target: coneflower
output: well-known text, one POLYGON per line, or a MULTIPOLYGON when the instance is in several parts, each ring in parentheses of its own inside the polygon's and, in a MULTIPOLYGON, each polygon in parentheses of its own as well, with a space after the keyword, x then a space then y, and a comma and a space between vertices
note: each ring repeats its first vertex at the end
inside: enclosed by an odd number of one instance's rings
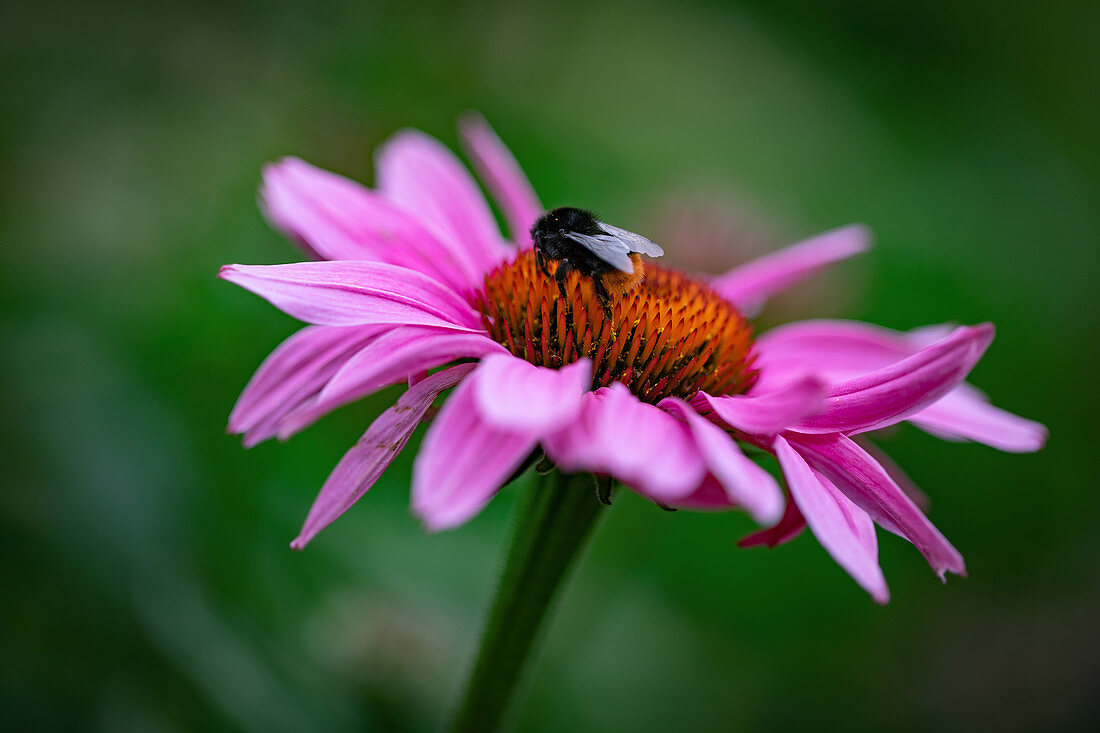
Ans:
POLYGON ((772 295, 869 246, 867 232, 859 225, 841 228, 710 279, 695 278, 643 259, 641 283, 603 305, 583 274, 571 273, 561 287, 537 266, 528 231, 543 210, 511 154, 481 118, 470 116, 459 126, 463 140, 511 229, 511 242, 503 237, 473 178, 446 147, 418 131, 400 131, 377 154, 375 191, 292 158, 265 168, 261 201, 272 222, 320 261, 270 266, 226 265, 220 274, 308 324, 267 358, 242 394, 228 425, 250 445, 273 436, 287 437, 339 406, 405 380, 410 390, 374 422, 328 477, 292 547, 301 548, 363 495, 395 458, 440 394, 453 387, 424 436, 413 470, 412 508, 431 531, 454 527, 473 517, 518 470, 542 456, 543 469, 558 469, 531 489, 478 663, 455 728, 488 729, 497 723, 511 685, 554 589, 599 513, 597 497, 574 486, 578 476, 595 475, 604 501, 612 479, 666 507, 745 510, 766 527, 741 543, 778 545, 808 526, 832 557, 879 603, 889 598, 877 557, 875 523, 910 540, 938 573, 964 573, 964 561, 884 467, 863 435, 905 420, 949 440, 975 440, 1007 451, 1036 451, 1046 440, 1043 426, 995 408, 964 380, 993 339, 992 325, 896 332, 853 322, 812 321, 786 325, 755 338, 745 314, 754 312, 772 295), (775 455, 788 491, 741 449, 748 445, 775 455))

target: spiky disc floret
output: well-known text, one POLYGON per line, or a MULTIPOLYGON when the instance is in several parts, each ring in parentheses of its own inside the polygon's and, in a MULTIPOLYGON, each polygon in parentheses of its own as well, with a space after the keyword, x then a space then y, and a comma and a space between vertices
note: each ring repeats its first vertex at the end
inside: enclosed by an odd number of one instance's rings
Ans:
POLYGON ((735 307, 704 284, 674 271, 643 261, 644 278, 637 287, 613 299, 611 320, 606 318, 589 279, 573 272, 566 281, 566 299, 561 298, 557 284, 538 270, 533 253, 527 250, 486 276, 484 291, 477 296, 475 303, 491 336, 516 356, 537 365, 558 368, 585 356, 593 360, 594 388, 620 381, 642 400, 654 403, 667 396, 688 398, 701 390, 713 395, 737 394, 748 389, 754 381, 751 327, 735 307))

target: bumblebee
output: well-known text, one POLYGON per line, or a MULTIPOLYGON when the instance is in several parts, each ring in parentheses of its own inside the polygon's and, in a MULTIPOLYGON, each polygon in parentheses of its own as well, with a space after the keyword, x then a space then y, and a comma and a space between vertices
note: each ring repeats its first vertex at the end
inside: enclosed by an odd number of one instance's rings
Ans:
POLYGON ((640 254, 656 257, 664 255, 663 249, 652 241, 638 234, 601 222, 590 212, 570 207, 563 207, 552 210, 538 219, 531 230, 537 265, 544 275, 551 277, 547 262, 556 262, 557 266, 553 276, 564 299, 565 282, 569 273, 576 271, 583 277, 590 278, 596 295, 605 313, 610 317, 612 295, 622 295, 637 286, 643 278, 640 254))

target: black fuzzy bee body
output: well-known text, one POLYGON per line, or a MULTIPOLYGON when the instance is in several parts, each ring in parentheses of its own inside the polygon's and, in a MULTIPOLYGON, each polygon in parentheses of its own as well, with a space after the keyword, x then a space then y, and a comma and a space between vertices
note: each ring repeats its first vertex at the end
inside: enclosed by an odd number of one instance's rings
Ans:
POLYGON ((641 282, 643 276, 639 255, 661 256, 664 252, 659 246, 642 236, 601 222, 591 212, 571 207, 561 207, 548 212, 537 221, 531 230, 537 265, 546 277, 551 277, 548 262, 557 262, 553 275, 564 299, 565 281, 569 273, 576 272, 592 281, 595 292, 606 314, 610 317, 612 292, 620 294, 627 292, 641 282))
POLYGON ((540 269, 546 273, 545 261, 568 261, 583 275, 592 276, 614 270, 615 266, 602 259, 579 242, 565 235, 569 233, 596 236, 606 233, 599 226, 593 213, 570 207, 561 207, 546 214, 538 220, 532 230, 532 237, 535 243, 536 257, 541 257, 540 269))

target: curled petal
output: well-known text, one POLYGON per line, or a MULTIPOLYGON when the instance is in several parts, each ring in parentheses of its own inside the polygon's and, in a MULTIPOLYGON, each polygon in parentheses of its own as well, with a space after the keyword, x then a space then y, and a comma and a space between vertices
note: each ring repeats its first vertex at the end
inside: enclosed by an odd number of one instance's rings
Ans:
POLYGON ((745 312, 755 312, 770 297, 816 274, 830 265, 866 251, 870 245, 870 232, 862 225, 851 225, 831 231, 742 265, 713 280, 710 286, 745 312))
POLYGON ((852 321, 821 319, 797 322, 776 327, 761 334, 755 341, 756 365, 759 371, 757 390, 769 390, 797 378, 813 374, 828 382, 842 381, 882 368, 907 357, 919 350, 908 345, 904 334, 868 324, 852 321))
POLYGON ((218 276, 261 296, 291 316, 308 323, 331 326, 369 325, 375 324, 428 325, 460 330, 481 331, 480 318, 467 302, 446 286, 414 270, 382 263, 351 261, 329 261, 260 266, 228 265, 222 267, 218 276))
POLYGON ((864 432, 892 425, 916 413, 935 402, 960 385, 992 341, 994 330, 990 323, 977 326, 959 328, 951 335, 911 356, 860 377, 830 386, 827 392, 824 411, 790 427, 795 431, 807 433, 864 432))
POLYGON ((349 358, 327 382, 315 398, 288 414, 279 424, 279 436, 285 439, 339 407, 387 386, 415 377, 421 373, 460 358, 477 358, 489 353, 505 351, 503 347, 483 335, 425 326, 406 326, 395 328, 376 339, 349 358))
POLYGON ((527 433, 540 437, 564 427, 575 420, 581 408, 582 398, 591 385, 591 361, 582 359, 558 370, 535 366, 508 353, 497 353, 486 356, 479 367, 474 392, 475 404, 485 422, 498 429, 527 433))
MULTIPOLYGON (((811 373, 833 383, 850 380, 895 363, 951 335, 957 328, 944 325, 928 326, 905 333, 854 321, 818 320, 784 325, 762 334, 756 341, 757 365, 759 372, 757 389, 770 390, 811 373)), ((920 428, 947 440, 970 440, 1011 452, 1030 452, 1043 447, 1048 432, 1043 425, 994 407, 983 393, 968 384, 962 384, 931 405, 907 418, 920 428)))
POLYGON ((383 413, 339 462, 326 481, 314 502, 299 534, 291 543, 292 549, 301 549, 322 530, 345 512, 368 491, 403 448, 426 412, 440 392, 458 383, 473 370, 474 364, 458 366, 433 374, 420 382, 399 399, 395 406, 383 413))
POLYGON ((710 409, 725 423, 731 427, 753 435, 774 435, 820 411, 823 405, 824 384, 817 378, 807 376, 782 386, 774 391, 762 394, 723 396, 716 397, 700 392, 693 400, 697 407, 710 409))
MULTIPOLYGON (((945 323, 941 324, 935 324, 914 328, 904 333, 895 334, 903 339, 911 351, 915 351, 925 347, 950 335, 959 325, 954 323, 945 323)), ((889 332, 887 328, 878 330, 889 332)))
POLYGON ((878 560, 878 547, 873 522, 867 513, 854 504, 825 478, 814 472, 799 453, 794 450, 783 437, 777 435, 774 445, 776 454, 792 495, 815 537, 839 565, 843 568, 879 603, 886 603, 890 597, 878 560))
POLYGON ((475 392, 476 372, 455 390, 443 406, 428 430, 414 464, 412 480, 412 509, 432 532, 458 526, 477 514, 532 451, 538 439, 528 433, 509 432, 494 427, 482 418, 476 404, 475 392))
POLYGON ((459 134, 477 172, 485 183, 498 205, 507 222, 513 241, 525 247, 531 246, 530 230, 542 211, 542 207, 531 185, 514 157, 481 114, 469 111, 459 120, 459 134))
POLYGON ((658 405, 663 409, 682 418, 688 426, 697 447, 708 469, 726 491, 731 502, 746 509, 760 523, 775 523, 782 513, 783 501, 782 491, 772 476, 743 453, 729 434, 697 413, 685 402, 676 398, 666 398, 658 405))
POLYGON ((420 271, 461 291, 477 283, 481 275, 471 258, 456 241, 400 209, 381 195, 354 181, 316 167, 296 158, 289 157, 265 166, 260 194, 261 206, 272 224, 306 247, 308 251, 326 260, 362 260, 384 262, 420 271))
POLYGON ((849 438, 840 434, 808 435, 788 433, 784 437, 809 465, 827 478, 854 503, 869 514, 875 521, 886 529, 909 539, 918 549, 941 578, 948 572, 965 575, 965 566, 962 556, 931 523, 876 461, 849 438))
POLYGON ((454 154, 438 141, 419 131, 407 129, 395 133, 379 150, 376 156, 376 169, 379 188, 388 199, 434 224, 463 246, 481 272, 486 272, 505 258, 508 253, 488 205, 470 174, 454 154))
POLYGON ((556 464, 565 471, 587 471, 612 475, 657 502, 674 503, 698 488, 706 473, 705 464, 686 425, 655 406, 641 402, 619 382, 586 395, 578 421, 543 440, 547 453, 556 464))

